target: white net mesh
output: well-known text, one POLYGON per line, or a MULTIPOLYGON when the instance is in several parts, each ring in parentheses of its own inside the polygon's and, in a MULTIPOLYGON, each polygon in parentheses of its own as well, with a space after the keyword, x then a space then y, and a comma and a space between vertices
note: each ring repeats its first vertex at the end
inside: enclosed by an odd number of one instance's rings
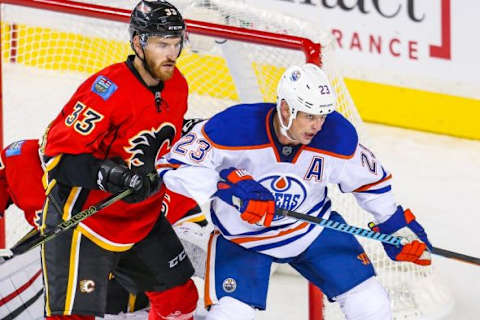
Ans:
MULTIPOLYGON (((4 100, 4 144, 24 138, 39 138, 46 127, 74 91, 78 84, 90 74, 112 63, 123 61, 130 51, 127 24, 11 5, 2 5, 1 40, 3 72, 2 76, 4 100)), ((287 66, 306 62, 303 52, 191 34, 178 63, 179 67, 188 80, 190 89, 189 106, 189 116, 205 118, 233 104, 241 102, 275 101, 276 83, 287 66)), ((337 94, 339 110, 351 120, 357 128, 362 139, 366 139, 361 120, 341 76, 335 67, 333 52, 333 42, 328 35, 305 22, 289 17, 246 6, 239 1, 213 0, 180 0, 171 2, 179 8, 185 18, 305 37, 322 44, 322 67, 328 74, 337 94)), ((360 239, 376 269, 380 280, 389 292, 396 319, 434 319, 452 305, 447 291, 438 285, 430 267, 418 267, 409 263, 394 263, 385 255, 381 245, 373 241, 360 239)), ((350 224, 365 227, 371 216, 361 211, 351 196, 342 194, 333 189, 334 209, 342 213, 350 224)), ((12 209, 7 212, 7 245, 12 245, 25 231, 26 226, 19 212, 12 209)), ((94 0, 83 0, 89 3, 118 6, 128 9, 132 9, 136 1, 94 0)), ((326 319, 339 319, 343 318, 336 306, 327 302, 326 319)))

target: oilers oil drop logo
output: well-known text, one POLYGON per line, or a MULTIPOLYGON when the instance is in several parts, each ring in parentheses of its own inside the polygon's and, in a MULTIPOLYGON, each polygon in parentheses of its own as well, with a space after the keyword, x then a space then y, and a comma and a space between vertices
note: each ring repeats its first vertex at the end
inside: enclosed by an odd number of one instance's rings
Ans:
MULTIPOLYGON (((306 189, 304 185, 296 178, 291 176, 277 175, 263 177, 259 182, 265 187, 271 191, 274 196, 275 200, 276 207, 294 211, 298 209, 306 199, 306 189)), ((275 216, 274 221, 280 220, 285 217, 279 216, 275 216)))

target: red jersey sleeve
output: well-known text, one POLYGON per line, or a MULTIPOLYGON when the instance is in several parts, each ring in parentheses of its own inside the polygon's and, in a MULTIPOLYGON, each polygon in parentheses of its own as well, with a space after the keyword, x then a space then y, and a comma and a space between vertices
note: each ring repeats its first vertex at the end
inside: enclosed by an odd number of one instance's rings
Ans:
POLYGON ((102 140, 108 138, 107 135, 112 132, 111 127, 115 125, 114 121, 116 117, 111 115, 111 111, 116 104, 117 106, 116 112, 121 114, 121 110, 118 110, 118 105, 116 97, 118 86, 106 76, 97 74, 89 78, 82 84, 64 107, 56 118, 49 126, 45 148, 45 154, 48 156, 53 156, 64 153, 73 154, 92 153, 94 155, 102 140))
POLYGON ((38 140, 21 140, 13 143, 3 150, 1 155, 4 168, 3 171, 4 183, 11 201, 19 208, 24 211, 26 220, 34 227, 35 213, 42 209, 45 198, 45 192, 42 183, 43 172, 38 152, 38 140))
POLYGON ((186 216, 192 211, 196 209, 198 205, 193 199, 186 197, 180 194, 174 192, 166 188, 166 191, 163 202, 162 207, 163 212, 167 219, 172 225, 186 216))

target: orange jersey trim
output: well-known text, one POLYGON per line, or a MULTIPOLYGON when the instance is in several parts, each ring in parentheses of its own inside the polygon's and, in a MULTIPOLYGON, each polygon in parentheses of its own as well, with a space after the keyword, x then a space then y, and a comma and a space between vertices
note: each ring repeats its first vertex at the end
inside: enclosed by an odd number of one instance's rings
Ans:
POLYGON ((363 186, 354 190, 353 192, 360 192, 365 191, 376 185, 377 185, 383 182, 392 178, 392 176, 391 174, 389 175, 383 179, 379 181, 369 184, 363 186))
POLYGON ((355 153, 354 151, 351 155, 343 155, 328 151, 312 147, 306 146, 305 147, 301 149, 304 150, 311 151, 315 152, 328 155, 334 157, 344 159, 352 159, 355 153))
POLYGON ((273 111, 273 109, 271 109, 267 114, 265 121, 266 127, 266 131, 268 138, 270 142, 270 145, 274 152, 277 162, 280 162, 281 160, 279 153, 275 145, 273 138, 271 134, 269 119, 273 111))
POLYGON ((304 222, 305 223, 302 223, 298 226, 294 228, 287 230, 282 231, 275 235, 259 237, 248 237, 232 239, 229 241, 231 241, 238 244, 250 242, 255 241, 270 239, 278 237, 289 234, 296 231, 300 230, 308 226, 308 223, 304 222))
POLYGON ((219 233, 218 231, 214 231, 210 236, 207 249, 207 255, 205 275, 204 296, 204 303, 206 307, 213 305, 214 303, 211 298, 210 293, 210 263, 212 251, 212 245, 213 239, 216 235, 217 237, 219 233))
POLYGON ((202 127, 202 133, 211 145, 218 149, 229 150, 243 150, 262 149, 271 147, 271 145, 270 144, 266 144, 251 146, 240 146, 230 147, 221 145, 214 143, 204 130, 205 127, 202 127))
POLYGON ((306 147, 305 145, 302 145, 297 152, 297 154, 295 156, 292 160, 293 165, 295 162, 296 164, 296 162, 300 156, 300 155, 302 152, 306 147))
POLYGON ((156 169, 167 168, 171 168, 176 169, 180 167, 182 165, 180 164, 174 164, 166 163, 164 164, 158 164, 156 165, 156 169))

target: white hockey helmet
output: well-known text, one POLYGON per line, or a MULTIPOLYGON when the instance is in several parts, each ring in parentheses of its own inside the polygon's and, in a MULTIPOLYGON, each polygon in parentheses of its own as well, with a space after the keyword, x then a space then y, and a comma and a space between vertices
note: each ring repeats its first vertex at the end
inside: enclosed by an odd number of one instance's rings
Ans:
POLYGON ((299 111, 315 115, 327 115, 335 110, 336 102, 335 92, 328 79, 326 73, 314 64, 308 63, 302 66, 291 66, 282 75, 277 88, 277 112, 280 122, 282 134, 287 135, 286 132, 291 126, 299 111), (284 124, 281 117, 280 108, 282 100, 286 101, 289 107, 290 115, 288 124, 284 124))

